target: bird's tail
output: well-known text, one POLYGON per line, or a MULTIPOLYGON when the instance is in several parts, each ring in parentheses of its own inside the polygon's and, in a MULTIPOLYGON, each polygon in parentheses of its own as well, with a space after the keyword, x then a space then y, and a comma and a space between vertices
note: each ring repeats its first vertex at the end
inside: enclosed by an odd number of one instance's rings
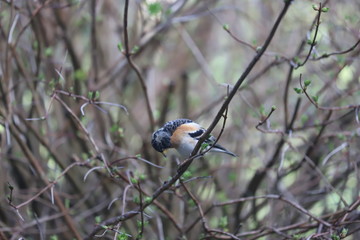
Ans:
POLYGON ((224 153, 230 155, 234 157, 238 157, 237 155, 226 149, 220 145, 219 144, 215 144, 215 146, 214 144, 210 150, 210 152, 215 152, 224 153))

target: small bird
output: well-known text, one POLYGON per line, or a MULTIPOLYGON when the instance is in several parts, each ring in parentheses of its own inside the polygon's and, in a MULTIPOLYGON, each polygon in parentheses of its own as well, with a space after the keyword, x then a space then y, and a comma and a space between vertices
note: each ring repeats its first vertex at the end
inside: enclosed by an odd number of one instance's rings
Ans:
MULTIPOLYGON (((177 119, 172 121, 167 122, 164 126, 156 131, 152 135, 152 139, 151 143, 154 149, 162 154, 166 157, 164 151, 171 148, 175 148, 183 158, 188 158, 195 147, 200 137, 204 134, 206 130, 198 124, 188 119, 177 119)), ((211 147, 210 152, 218 152, 227 154, 232 156, 237 157, 236 155, 218 144, 214 144, 216 140, 214 136, 210 136, 204 141, 203 145, 202 150, 206 150, 211 147)))

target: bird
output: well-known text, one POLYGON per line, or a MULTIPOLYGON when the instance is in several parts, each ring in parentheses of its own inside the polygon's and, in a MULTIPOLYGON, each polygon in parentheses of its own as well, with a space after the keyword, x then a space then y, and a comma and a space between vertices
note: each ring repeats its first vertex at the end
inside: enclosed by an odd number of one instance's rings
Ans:
MULTIPOLYGON (((164 158, 166 156, 165 152, 169 149, 173 148, 177 150, 182 158, 187 159, 191 154, 201 136, 205 133, 206 129, 202 127, 198 124, 189 119, 178 119, 166 122, 163 127, 160 128, 153 133, 151 143, 153 148, 157 151, 163 154, 164 158)), ((207 150, 210 148, 210 152, 217 152, 227 154, 234 157, 238 156, 220 145, 216 143, 216 138, 210 135, 202 144, 201 151, 207 150)))

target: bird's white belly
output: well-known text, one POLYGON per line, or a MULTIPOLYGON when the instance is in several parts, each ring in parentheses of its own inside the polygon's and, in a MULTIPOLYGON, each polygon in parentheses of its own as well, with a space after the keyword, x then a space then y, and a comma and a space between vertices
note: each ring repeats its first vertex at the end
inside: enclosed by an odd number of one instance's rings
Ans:
POLYGON ((181 156, 182 158, 187 159, 189 157, 193 150, 196 144, 196 141, 190 141, 189 143, 185 143, 181 144, 180 145, 177 149, 177 150, 181 156))

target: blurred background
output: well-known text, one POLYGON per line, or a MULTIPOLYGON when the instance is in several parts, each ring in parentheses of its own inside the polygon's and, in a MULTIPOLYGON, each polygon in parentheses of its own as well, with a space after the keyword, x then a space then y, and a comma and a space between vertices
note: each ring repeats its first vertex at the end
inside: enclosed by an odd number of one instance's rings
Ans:
MULTIPOLYGON (((209 126, 235 84, 263 45, 287 1, 183 0, 132 0, 125 8, 126 0, 92 0, 86 1, 44 0, 40 1, 0 0, 0 184, 0 239, 81 239, 85 238, 118 239, 312 239, 358 239, 360 226, 359 197, 360 130, 359 126, 360 80, 359 40, 360 2, 356 0, 293 1, 281 22, 269 46, 241 86, 229 105, 224 130, 219 140, 220 144, 236 154, 237 158, 214 154, 195 160, 179 181, 158 196, 149 207, 131 217, 127 215, 152 199, 153 193, 175 174, 181 161, 175 151, 170 151, 166 159, 151 147, 151 134, 166 122, 179 118, 189 118, 205 127, 209 126), (132 55, 130 64, 126 55, 132 55)), ((223 118, 212 133, 216 138, 222 130, 223 118)))

